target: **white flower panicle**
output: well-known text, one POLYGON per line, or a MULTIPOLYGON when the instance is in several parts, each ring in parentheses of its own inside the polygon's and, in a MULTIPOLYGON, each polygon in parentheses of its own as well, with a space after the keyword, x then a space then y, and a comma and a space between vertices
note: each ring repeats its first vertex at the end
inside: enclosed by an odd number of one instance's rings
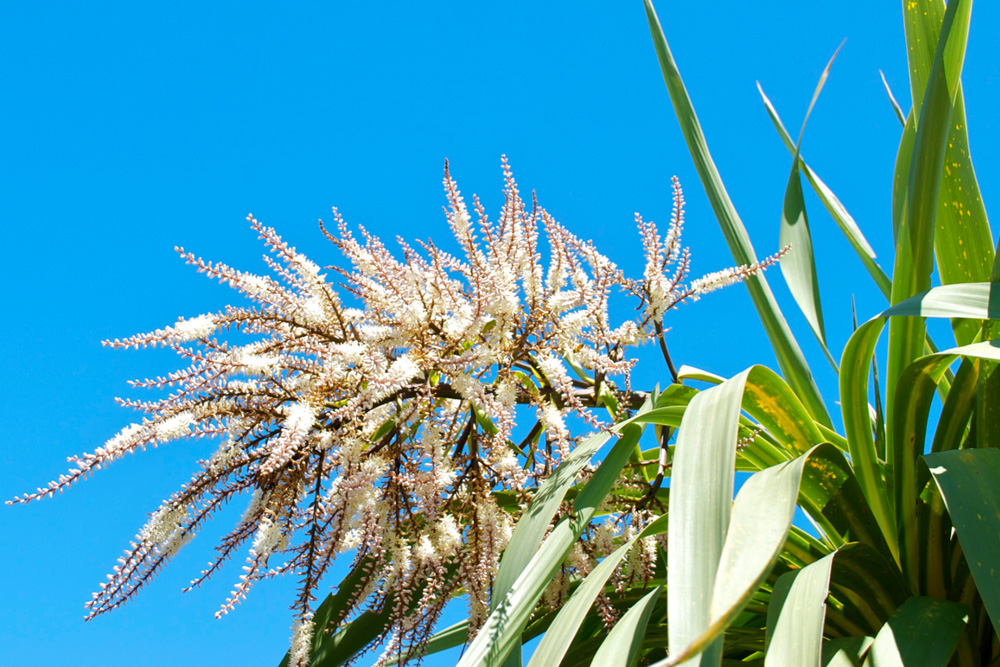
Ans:
MULTIPOLYGON (((685 286, 690 257, 680 245, 684 201, 675 181, 674 215, 666 237, 637 217, 645 258, 643 277, 631 279, 591 244, 572 235, 533 200, 526 204, 504 158, 504 203, 496 220, 489 219, 477 198, 470 210, 445 166, 444 186, 455 254, 426 241, 414 247, 402 242, 398 257, 364 227, 352 232, 335 210, 336 235, 320 228, 346 259, 332 284, 317 265, 251 216, 247 219, 268 248, 269 275, 254 275, 177 250, 196 270, 237 290, 247 302, 154 331, 104 343, 114 348, 168 347, 188 365, 166 376, 132 382, 134 387, 164 390, 158 400, 121 400, 144 415, 96 450, 71 459, 75 467, 44 488, 9 502, 25 502, 54 494, 127 453, 182 438, 221 438, 222 444, 185 485, 159 507, 88 606, 91 618, 121 605, 147 584, 165 562, 225 505, 241 497, 247 506, 240 520, 218 543, 216 557, 191 585, 197 586, 242 552, 247 562, 220 614, 228 612, 262 578, 287 573, 299 581, 290 664, 307 664, 313 635, 336 627, 313 628, 311 619, 317 586, 339 553, 351 552, 359 582, 336 626, 364 608, 389 612, 389 621, 373 642, 405 654, 425 642, 448 600, 462 590, 469 595, 471 632, 484 621, 499 560, 523 506, 575 443, 569 428, 573 415, 600 429, 596 407, 616 403, 621 414, 642 404, 647 394, 630 390, 628 348, 662 334, 662 315, 682 301, 757 272, 775 260, 712 274, 685 286), (611 315, 610 300, 620 294, 639 303, 634 316, 617 322, 611 315), (530 419, 526 437, 514 437, 518 418, 530 419)), ((584 567, 606 553, 616 538, 609 528, 600 528, 598 553, 574 551, 574 567, 584 567)), ((563 581, 547 597, 557 601, 565 590, 563 581)))

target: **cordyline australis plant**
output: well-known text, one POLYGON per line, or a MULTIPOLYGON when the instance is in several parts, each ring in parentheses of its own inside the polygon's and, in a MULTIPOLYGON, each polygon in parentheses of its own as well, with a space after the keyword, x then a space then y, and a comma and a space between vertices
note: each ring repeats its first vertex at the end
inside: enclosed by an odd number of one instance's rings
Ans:
MULTIPOLYGON (((320 268, 255 219, 248 219, 271 253, 264 257, 274 276, 260 276, 209 263, 179 248, 178 252, 199 271, 238 290, 254 304, 182 320, 163 329, 105 343, 114 348, 170 347, 189 365, 166 376, 132 382, 134 387, 169 390, 169 395, 152 401, 119 400, 146 415, 93 452, 70 458, 75 467, 46 487, 10 502, 24 502, 52 495, 126 454, 181 438, 220 438, 222 444, 193 477, 155 510, 88 605, 90 618, 120 606, 145 585, 216 512, 239 495, 249 498, 241 519, 216 548, 217 556, 190 586, 198 586, 237 554, 245 559, 244 572, 217 615, 230 611, 259 579, 286 574, 299 581, 290 663, 307 664, 318 635, 335 631, 355 612, 385 614, 386 621, 365 644, 385 646, 381 660, 412 653, 426 641, 445 604, 459 593, 468 596, 470 637, 487 617, 497 565, 523 507, 577 444, 566 419, 574 415, 598 432, 609 428, 594 412, 600 406, 616 421, 648 397, 630 388, 627 349, 655 337, 663 344, 663 315, 678 304, 758 272, 778 258, 714 273, 688 283, 689 253, 681 245, 684 200, 675 178, 673 215, 666 235, 636 216, 646 262, 641 278, 629 278, 604 255, 553 220, 535 201, 525 204, 504 158, 505 203, 496 222, 489 220, 477 198, 472 215, 445 167, 446 216, 461 253, 456 257, 427 241, 418 250, 401 240, 402 258, 395 258, 377 237, 361 229, 359 239, 335 213, 338 235, 323 231, 350 263, 350 269, 335 268, 343 283, 332 285, 320 268), (349 554, 354 568, 338 614, 315 626, 313 604, 318 584, 339 554, 349 554), (612 323, 608 302, 615 291, 634 298, 636 317, 612 323), (515 442, 516 422, 527 415, 534 424, 515 442), (231 330, 257 337, 237 345, 231 330), (547 268, 543 268, 541 235, 547 243, 547 268)), ((650 499, 644 479, 636 500, 613 520, 589 527, 545 597, 551 608, 560 605, 572 572, 583 574, 646 521, 650 499)), ((621 586, 650 576, 657 553, 651 537, 618 575, 621 586)), ((609 622, 616 613, 605 603, 609 622)))

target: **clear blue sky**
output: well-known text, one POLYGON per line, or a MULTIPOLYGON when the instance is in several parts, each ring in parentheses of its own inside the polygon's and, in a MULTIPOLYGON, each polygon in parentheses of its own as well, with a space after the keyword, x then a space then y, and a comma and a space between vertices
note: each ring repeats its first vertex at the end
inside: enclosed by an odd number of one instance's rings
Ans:
MULTIPOLYGON (((7 249, 2 265, 5 324, 0 330, 0 388, 7 429, 0 455, 0 497, 9 498, 43 484, 65 470, 65 456, 96 448, 132 418, 112 397, 132 394, 124 381, 174 369, 170 353, 107 351, 99 341, 149 330, 226 305, 233 293, 191 271, 173 253, 174 244, 242 268, 262 269, 259 243, 243 219, 250 210, 321 264, 338 260, 315 226, 336 204, 350 223, 361 223, 385 237, 445 237, 440 169, 446 156, 464 193, 478 192, 491 212, 500 206, 500 154, 507 153, 523 190, 537 189, 540 201, 559 221, 595 242, 622 265, 640 270, 632 212, 663 222, 669 218, 669 177, 680 176, 689 202, 686 235, 699 274, 731 263, 680 136, 652 49, 640 1, 625 2, 391 3, 91 3, 7 2, 0 11, 0 220, 7 249)), ((762 256, 777 248, 779 212, 790 160, 767 119, 754 84, 759 79, 791 129, 797 130, 819 73, 838 44, 848 38, 805 136, 804 155, 854 214, 885 265, 891 266, 889 185, 900 129, 878 80, 881 67, 904 107, 909 105, 899 3, 661 2, 658 11, 726 183, 762 256)), ((238 563, 198 592, 179 593, 208 559, 221 523, 193 542, 141 596, 119 611, 84 625, 82 606, 152 509, 190 474, 212 444, 175 444, 121 461, 55 500, 0 510, 0 663, 92 666, 206 664, 276 665, 287 645, 292 581, 260 584, 246 603, 220 622, 211 617, 239 574, 238 563)), ((675 359, 729 376, 752 363, 774 363, 745 291, 734 287, 677 312, 669 339, 675 359)), ((964 79, 974 156, 989 209, 1000 181, 995 148, 1000 145, 999 8, 985 1, 976 5, 964 79)), ((816 200, 810 199, 830 339, 838 354, 850 331, 850 294, 856 292, 862 320, 882 307, 852 254, 816 200)), ((775 270, 768 275, 832 404, 835 382, 775 270)), ((654 356, 646 383, 666 377, 654 356)))

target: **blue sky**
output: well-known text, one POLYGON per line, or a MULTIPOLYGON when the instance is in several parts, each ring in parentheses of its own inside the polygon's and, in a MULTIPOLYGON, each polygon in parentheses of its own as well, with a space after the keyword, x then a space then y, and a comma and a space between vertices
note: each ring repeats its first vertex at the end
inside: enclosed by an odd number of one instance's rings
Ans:
MULTIPOLYGON (((241 268, 262 270, 261 246, 243 219, 251 211, 322 265, 338 261, 315 225, 335 204, 349 221, 387 237, 445 237, 440 181, 445 157, 465 194, 479 193, 490 212, 501 204, 500 154, 508 154, 523 192, 535 188, 542 205, 578 235, 591 238, 622 266, 641 270, 632 212, 666 223, 670 208, 669 176, 680 176, 688 202, 686 235, 699 274, 732 264, 683 143, 655 60, 641 2, 382 3, 5 3, 0 12, 0 220, 8 249, 2 267, 6 316, 0 331, 0 390, 8 428, 0 454, 0 496, 10 499, 63 473, 66 456, 95 449, 132 418, 112 397, 131 394, 124 381, 172 371, 173 355, 160 352, 114 352, 99 343, 224 307, 233 293, 197 274, 175 256, 174 245, 241 268)), ((893 3, 828 4, 776 0, 770 3, 658 3, 659 14, 721 172, 761 256, 777 250, 779 212, 790 160, 765 115, 754 82, 760 81, 790 128, 797 130, 819 73, 839 43, 847 39, 806 133, 803 154, 855 216, 887 268, 892 265, 889 186, 900 129, 878 79, 881 67, 903 107, 909 107, 900 5, 893 3)), ((237 565, 195 593, 179 593, 208 559, 219 524, 184 549, 166 571, 129 606, 84 625, 82 606, 152 509, 187 477, 212 445, 172 445, 121 461, 55 500, 0 510, 2 595, 0 602, 0 663, 70 662, 75 665, 276 664, 287 646, 292 582, 260 584, 242 606, 220 621, 211 618, 240 573, 237 565)), ((729 376, 753 363, 775 364, 744 289, 735 287, 677 311, 668 340, 675 360, 729 376)), ((977 4, 964 77, 971 141, 988 210, 1000 180, 995 148, 1000 144, 999 7, 977 4)), ((850 332, 850 296, 856 294, 862 320, 882 308, 854 256, 816 200, 809 199, 829 336, 837 355, 850 332)), ((768 275, 831 403, 836 383, 775 270, 768 275)), ((665 371, 651 355, 642 382, 664 381, 665 371)))

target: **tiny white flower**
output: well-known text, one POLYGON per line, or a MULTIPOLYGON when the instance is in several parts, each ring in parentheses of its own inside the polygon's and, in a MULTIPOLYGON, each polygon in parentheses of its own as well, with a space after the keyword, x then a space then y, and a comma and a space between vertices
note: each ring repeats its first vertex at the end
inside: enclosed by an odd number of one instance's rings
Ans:
POLYGON ((216 324, 212 315, 205 314, 189 319, 182 319, 172 327, 173 338, 180 342, 191 341, 208 337, 215 330, 216 324))
POLYGON ((163 443, 183 437, 189 433, 189 428, 194 422, 194 417, 191 412, 185 410, 158 423, 155 427, 155 435, 158 442, 163 443))

